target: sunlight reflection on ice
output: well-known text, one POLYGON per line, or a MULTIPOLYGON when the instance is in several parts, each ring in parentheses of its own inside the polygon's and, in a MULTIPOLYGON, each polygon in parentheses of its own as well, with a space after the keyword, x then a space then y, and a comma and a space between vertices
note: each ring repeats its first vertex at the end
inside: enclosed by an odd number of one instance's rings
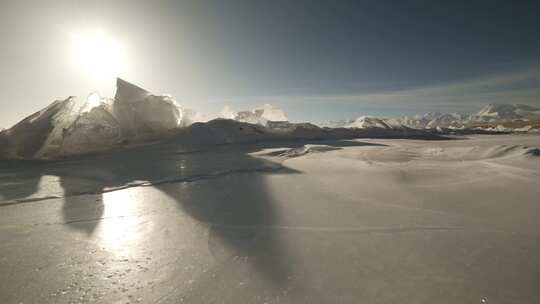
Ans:
POLYGON ((136 248, 141 240, 139 239, 141 234, 137 232, 139 225, 139 218, 137 215, 137 209, 140 201, 137 196, 137 192, 129 191, 114 191, 103 194, 103 199, 104 209, 103 220, 100 224, 97 233, 98 237, 102 243, 103 248, 119 257, 131 255, 134 248, 136 248))

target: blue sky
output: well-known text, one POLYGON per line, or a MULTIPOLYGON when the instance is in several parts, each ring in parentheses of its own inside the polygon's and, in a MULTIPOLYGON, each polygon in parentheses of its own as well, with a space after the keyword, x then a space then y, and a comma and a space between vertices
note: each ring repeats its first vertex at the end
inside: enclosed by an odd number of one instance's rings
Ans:
POLYGON ((484 103, 524 103, 540 106, 540 4, 536 1, 284 1, 91 1, 7 1, 0 2, 0 36, 3 42, 0 48, 0 88, 2 92, 0 126, 6 127, 55 100, 72 95, 85 96, 94 89, 108 96, 114 95, 114 76, 120 76, 156 93, 170 93, 183 105, 213 115, 227 105, 237 110, 248 109, 266 102, 280 106, 296 121, 321 121, 355 117, 363 114, 389 116, 436 111, 474 112, 484 103), (126 63, 114 74, 97 80, 70 62, 70 34, 100 30, 123 45, 126 63))

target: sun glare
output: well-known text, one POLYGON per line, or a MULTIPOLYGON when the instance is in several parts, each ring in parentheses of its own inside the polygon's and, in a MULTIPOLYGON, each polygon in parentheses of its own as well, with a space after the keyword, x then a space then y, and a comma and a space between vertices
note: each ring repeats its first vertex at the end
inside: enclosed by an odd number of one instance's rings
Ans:
POLYGON ((102 80, 116 77, 125 68, 126 62, 126 56, 124 47, 121 43, 105 33, 100 31, 82 32, 72 35, 72 49, 71 54, 73 63, 89 76, 98 80, 102 80))
POLYGON ((96 92, 92 92, 92 93, 88 95, 87 100, 87 106, 89 109, 89 110, 100 105, 101 103, 101 99, 100 95, 96 92))

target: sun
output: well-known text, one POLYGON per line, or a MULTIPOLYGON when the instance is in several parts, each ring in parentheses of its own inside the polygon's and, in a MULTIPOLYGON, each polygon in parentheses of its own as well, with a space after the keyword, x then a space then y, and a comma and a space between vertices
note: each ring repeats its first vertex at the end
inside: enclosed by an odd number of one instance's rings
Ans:
POLYGON ((72 34, 72 38, 71 59, 73 64, 79 68, 90 77, 97 80, 103 80, 116 77, 126 68, 126 54, 124 46, 117 40, 103 31, 89 31, 72 34))

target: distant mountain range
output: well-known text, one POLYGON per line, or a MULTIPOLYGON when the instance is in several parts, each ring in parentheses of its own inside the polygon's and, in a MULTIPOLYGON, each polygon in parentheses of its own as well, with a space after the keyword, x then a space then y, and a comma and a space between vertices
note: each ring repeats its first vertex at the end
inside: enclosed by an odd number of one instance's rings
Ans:
POLYGON ((355 119, 329 122, 320 125, 324 127, 339 128, 372 128, 395 129, 403 128, 422 129, 481 129, 493 131, 535 131, 540 130, 540 108, 521 104, 488 104, 476 113, 472 114, 445 113, 433 112, 420 115, 397 117, 399 118, 384 118, 368 116, 362 116, 355 119))

